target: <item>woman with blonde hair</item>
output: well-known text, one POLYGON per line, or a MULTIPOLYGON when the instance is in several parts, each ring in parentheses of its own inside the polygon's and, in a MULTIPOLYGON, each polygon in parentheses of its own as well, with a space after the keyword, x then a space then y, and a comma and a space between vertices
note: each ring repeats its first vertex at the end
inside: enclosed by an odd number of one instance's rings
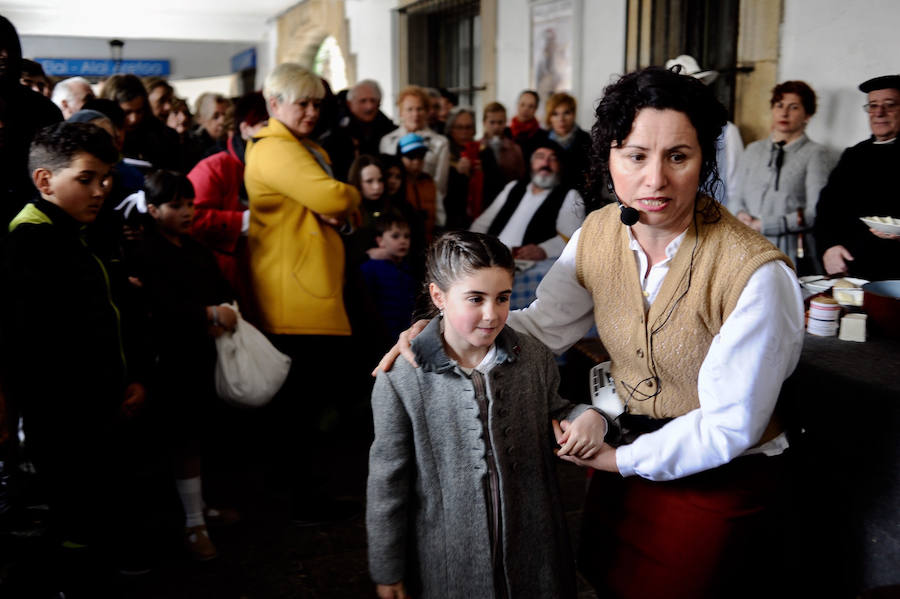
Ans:
POLYGON ((263 92, 269 115, 268 125, 255 134, 246 151, 245 183, 250 209, 248 240, 252 289, 261 326, 275 345, 294 360, 287 381, 268 409, 275 428, 271 432, 275 443, 296 443, 275 448, 278 456, 285 460, 282 473, 291 472, 295 489, 294 498, 294 519, 307 524, 344 517, 349 506, 327 499, 316 488, 322 486, 324 476, 314 470, 314 457, 325 439, 318 423, 334 417, 341 399, 332 383, 349 380, 346 373, 338 369, 348 351, 351 330, 343 299, 344 247, 338 228, 360 202, 360 194, 354 187, 334 179, 328 154, 310 138, 318 120, 320 102, 325 92, 321 79, 299 64, 287 63, 277 66, 266 79, 263 92))
POLYGON ((423 171, 434 179, 437 191, 435 222, 438 227, 444 226, 446 221, 446 212, 444 206, 444 198, 447 194, 450 160, 449 142, 446 137, 435 132, 427 126, 430 103, 430 98, 423 88, 416 86, 409 86, 399 93, 397 103, 399 111, 400 127, 384 136, 380 143, 380 153, 392 155, 398 154, 397 144, 401 138, 410 133, 415 133, 421 137, 428 149, 424 159, 423 171))

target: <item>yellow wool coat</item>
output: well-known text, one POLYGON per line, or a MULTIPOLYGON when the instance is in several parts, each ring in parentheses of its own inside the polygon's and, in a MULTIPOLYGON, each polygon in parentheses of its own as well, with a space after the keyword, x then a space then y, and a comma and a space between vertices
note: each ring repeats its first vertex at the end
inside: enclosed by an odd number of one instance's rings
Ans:
POLYGON ((343 217, 358 207, 361 197, 355 188, 334 179, 323 170, 310 150, 315 148, 327 161, 327 152, 309 140, 300 141, 280 122, 273 118, 248 146, 246 156, 245 183, 250 203, 249 247, 252 285, 262 328, 269 333, 304 335, 349 335, 351 331, 343 302, 344 250, 339 233, 332 227, 321 222, 315 214, 343 217))

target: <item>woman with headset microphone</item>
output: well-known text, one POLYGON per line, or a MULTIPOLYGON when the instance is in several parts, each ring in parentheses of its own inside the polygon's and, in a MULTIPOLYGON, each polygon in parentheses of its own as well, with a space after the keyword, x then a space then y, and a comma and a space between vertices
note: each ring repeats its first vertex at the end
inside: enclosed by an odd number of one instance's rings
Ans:
MULTIPOLYGON (((562 353, 595 325, 611 360, 611 372, 624 412, 612 422, 608 441, 590 461, 560 454, 562 459, 595 468, 587 494, 579 555, 579 569, 603 597, 754 597, 776 593, 773 553, 780 549, 776 523, 787 440, 774 409, 782 384, 798 362, 803 339, 804 311, 796 277, 790 259, 716 203, 710 186, 718 184, 715 142, 726 120, 726 110, 700 81, 674 71, 652 67, 624 76, 606 88, 592 132, 591 197, 608 185, 617 202, 591 213, 542 282, 533 305, 509 315, 508 324, 541 340, 555 352, 562 353)), ((407 340, 402 336, 397 348, 379 366, 386 367, 407 340)))

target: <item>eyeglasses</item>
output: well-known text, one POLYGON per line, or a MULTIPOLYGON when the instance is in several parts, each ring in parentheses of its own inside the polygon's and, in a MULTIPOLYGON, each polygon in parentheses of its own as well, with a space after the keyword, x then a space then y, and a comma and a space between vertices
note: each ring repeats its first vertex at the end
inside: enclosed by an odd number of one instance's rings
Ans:
POLYGON ((898 103, 889 101, 878 104, 879 103, 867 103, 862 106, 863 110, 867 113, 877 113, 881 108, 887 113, 891 113, 895 112, 898 108, 898 103))

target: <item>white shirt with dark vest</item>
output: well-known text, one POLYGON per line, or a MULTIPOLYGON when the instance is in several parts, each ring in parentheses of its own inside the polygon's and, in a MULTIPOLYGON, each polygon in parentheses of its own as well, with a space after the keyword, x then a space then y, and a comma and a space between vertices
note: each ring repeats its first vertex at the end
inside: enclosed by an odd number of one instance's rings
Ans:
MULTIPOLYGON (((546 252, 548 258, 555 258, 559 257, 569 239, 581 225, 585 217, 583 200, 576 190, 572 189, 566 194, 556 219, 556 235, 536 244, 546 252)), ((499 240, 510 248, 522 246, 525 234, 535 214, 550 194, 553 189, 546 189, 534 194, 533 185, 529 183, 522 199, 504 227, 498 234, 499 240)), ((488 207, 471 225, 470 230, 476 232, 487 233, 491 225, 506 203, 510 193, 519 181, 511 181, 488 207)))

